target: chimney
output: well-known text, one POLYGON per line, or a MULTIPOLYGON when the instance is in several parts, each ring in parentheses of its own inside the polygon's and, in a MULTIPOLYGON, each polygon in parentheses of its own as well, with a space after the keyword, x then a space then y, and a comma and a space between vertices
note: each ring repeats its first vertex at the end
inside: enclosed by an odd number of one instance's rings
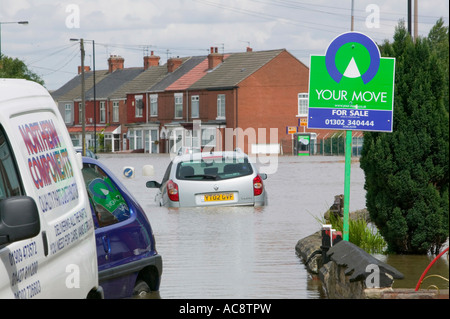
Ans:
POLYGON ((144 59, 144 70, 146 70, 151 67, 155 66, 159 66, 159 62, 160 58, 159 56, 155 56, 153 51, 151 51, 151 55, 149 56, 145 56, 144 59))
POLYGON ((108 60, 109 71, 107 72, 111 73, 119 69, 122 70, 124 67, 124 58, 121 57, 117 55, 111 55, 109 59, 108 60))
MULTIPOLYGON (((90 66, 84 66, 84 71, 87 72, 91 71, 90 66)), ((78 74, 79 74, 83 73, 80 71, 82 71, 81 66, 78 66, 78 74)))
POLYGON ((246 49, 246 52, 253 52, 253 49, 252 48, 248 46, 246 49))
POLYGON ((223 62, 223 54, 218 53, 218 48, 216 47, 211 47, 210 49, 210 53, 208 56, 208 70, 212 70, 223 62))
POLYGON ((169 74, 170 73, 174 72, 182 63, 182 59, 177 57, 178 58, 170 58, 167 62, 167 66, 169 74))

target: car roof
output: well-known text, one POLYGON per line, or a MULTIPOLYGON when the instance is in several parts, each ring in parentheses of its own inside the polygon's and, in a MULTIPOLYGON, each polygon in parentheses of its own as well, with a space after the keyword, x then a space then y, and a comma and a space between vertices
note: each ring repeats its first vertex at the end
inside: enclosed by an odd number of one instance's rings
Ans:
POLYGON ((248 157, 245 153, 238 151, 216 151, 214 152, 207 152, 187 154, 179 155, 175 157, 172 161, 174 163, 184 162, 191 161, 197 161, 203 159, 213 159, 222 158, 226 159, 239 158, 248 158, 248 157))
POLYGON ((0 103, 10 100, 35 97, 39 96, 44 97, 50 97, 48 91, 42 86, 35 82, 22 79, 8 79, 0 78, 0 103))

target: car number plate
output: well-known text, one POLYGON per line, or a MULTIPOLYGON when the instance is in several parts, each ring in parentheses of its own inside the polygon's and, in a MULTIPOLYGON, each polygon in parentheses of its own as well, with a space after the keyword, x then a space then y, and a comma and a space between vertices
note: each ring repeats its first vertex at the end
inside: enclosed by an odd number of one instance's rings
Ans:
POLYGON ((219 193, 215 194, 208 194, 202 195, 202 201, 205 202, 225 201, 229 201, 234 200, 234 194, 232 193, 219 193))

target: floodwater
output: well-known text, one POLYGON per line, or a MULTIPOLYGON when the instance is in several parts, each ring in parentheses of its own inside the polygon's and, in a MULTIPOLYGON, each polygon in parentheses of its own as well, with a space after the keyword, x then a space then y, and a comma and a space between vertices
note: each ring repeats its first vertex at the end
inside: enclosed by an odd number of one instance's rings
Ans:
MULTIPOLYGON (((295 253, 295 244, 301 239, 319 230, 321 226, 317 220, 333 204, 335 195, 344 194, 344 183, 345 165, 343 157, 327 157, 323 156, 305 157, 281 156, 265 164, 257 164, 261 169, 272 172, 264 182, 269 198, 269 204, 264 207, 181 208, 177 209, 157 206, 153 199, 157 190, 144 187, 147 180, 161 181, 170 159, 168 154, 113 154, 99 157, 120 178, 124 167, 131 166, 135 168, 135 179, 122 179, 126 187, 132 192, 146 212, 154 232, 158 251, 163 257, 163 273, 159 296, 165 299, 243 298, 260 299, 264 298, 281 299, 319 299, 324 297, 319 280, 309 274, 301 260, 295 253), (155 169, 155 176, 147 177, 142 175, 142 166, 152 164, 155 169)), ((353 158, 351 169, 350 211, 365 208, 364 172, 360 169, 358 159, 353 158)), ((408 283, 406 288, 413 288, 427 264, 421 263, 415 270, 416 275, 408 273, 408 277, 414 277, 414 283, 408 283)), ((412 267, 409 258, 392 265, 402 272, 404 266, 412 267)), ((448 279, 448 259, 442 259, 444 276, 448 279)), ((426 256, 418 257, 422 260, 428 260, 426 256)), ((389 258, 388 263, 396 260, 389 258)))

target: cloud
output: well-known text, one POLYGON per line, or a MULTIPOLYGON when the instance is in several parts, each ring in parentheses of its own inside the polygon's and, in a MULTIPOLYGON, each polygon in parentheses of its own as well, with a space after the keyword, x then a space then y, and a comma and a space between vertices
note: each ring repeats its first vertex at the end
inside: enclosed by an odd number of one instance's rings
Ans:
MULTIPOLYGON (((29 20, 29 26, 3 26, 2 31, 2 50, 5 54, 25 60, 34 71, 42 75, 48 87, 56 89, 75 75, 80 57, 77 43, 69 42, 70 37, 96 40, 96 68, 105 68, 108 55, 112 53, 123 55, 127 67, 142 65, 142 56, 152 50, 160 56, 163 64, 168 56, 205 55, 210 46, 224 47, 225 52, 244 51, 248 43, 256 50, 264 50, 286 48, 306 64, 310 54, 319 54, 324 51, 332 38, 339 34, 350 30, 350 2, 346 0, 329 1, 325 0, 294 1, 288 0, 100 0, 93 1, 81 0, 2 0, 0 21, 29 20), (67 18, 72 12, 66 12, 70 5, 79 7, 79 28, 70 28, 67 24, 67 18)), ((354 3, 355 30, 365 33, 378 42, 391 38, 400 18, 406 19, 407 2, 382 0, 376 2, 380 9, 380 28, 368 28, 365 22, 367 15, 366 8, 374 0, 361 0, 354 3)), ((419 34, 426 35, 429 29, 442 14, 448 24, 448 1, 431 0, 419 3, 419 34)), ((92 46, 89 42, 86 46, 87 54, 86 63, 90 63, 92 46)))

